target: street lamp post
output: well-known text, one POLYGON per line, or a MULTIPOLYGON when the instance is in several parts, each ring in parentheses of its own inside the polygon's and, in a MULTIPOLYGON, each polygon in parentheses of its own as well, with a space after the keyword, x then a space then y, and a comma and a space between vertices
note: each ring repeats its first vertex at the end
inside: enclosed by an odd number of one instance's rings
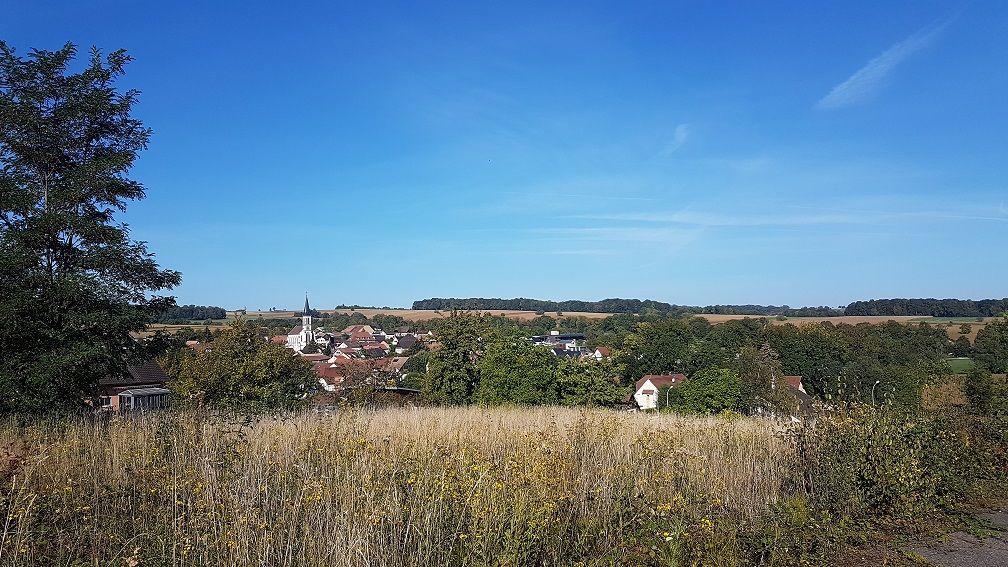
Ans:
POLYGON ((875 405, 875 396, 874 391, 875 393, 875 387, 881 382, 878 380, 876 380, 873 385, 871 390, 872 404, 874 407, 875 405))

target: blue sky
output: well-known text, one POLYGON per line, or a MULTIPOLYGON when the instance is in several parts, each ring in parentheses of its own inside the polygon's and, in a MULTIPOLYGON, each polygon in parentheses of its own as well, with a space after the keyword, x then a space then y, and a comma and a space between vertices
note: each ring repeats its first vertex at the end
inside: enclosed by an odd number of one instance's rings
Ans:
POLYGON ((683 304, 740 303, 835 305, 877 297, 1003 297, 1008 294, 1008 2, 787 2, 533 3, 233 2, 64 2, 7 0, 0 35, 24 54, 30 47, 55 49, 67 41, 106 49, 125 48, 135 57, 121 85, 143 91, 136 113, 155 133, 133 172, 149 192, 123 216, 136 238, 148 241, 161 263, 184 273, 178 302, 254 308, 297 307, 307 289, 318 308, 347 304, 403 306, 429 296, 532 297, 554 299, 649 298, 683 304))

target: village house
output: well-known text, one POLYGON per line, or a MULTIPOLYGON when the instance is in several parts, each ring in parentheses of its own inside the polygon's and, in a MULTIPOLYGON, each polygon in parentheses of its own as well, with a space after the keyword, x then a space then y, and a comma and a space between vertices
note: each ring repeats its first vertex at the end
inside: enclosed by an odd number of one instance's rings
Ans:
POLYGON ((397 335, 395 341, 395 354, 402 354, 414 348, 420 342, 417 337, 411 334, 407 334, 403 335, 397 335))
POLYGON ((331 364, 327 362, 321 362, 313 365, 313 367, 319 377, 319 381, 322 389, 328 392, 335 392, 340 388, 345 378, 344 371, 336 364, 331 364))
POLYGON ((143 364, 128 367, 126 376, 112 376, 100 379, 95 398, 95 406, 98 411, 115 412, 166 408, 170 406, 170 391, 166 387, 169 378, 156 362, 150 361, 143 364))
POLYGON ((358 337, 373 336, 376 330, 370 325, 351 325, 342 330, 342 334, 352 338, 358 337))
POLYGON ((632 398, 640 409, 645 410, 656 409, 659 405, 660 400, 658 398, 659 390, 666 387, 674 387, 683 383, 688 379, 685 375, 677 373, 678 374, 658 375, 645 375, 635 383, 635 391, 632 398))

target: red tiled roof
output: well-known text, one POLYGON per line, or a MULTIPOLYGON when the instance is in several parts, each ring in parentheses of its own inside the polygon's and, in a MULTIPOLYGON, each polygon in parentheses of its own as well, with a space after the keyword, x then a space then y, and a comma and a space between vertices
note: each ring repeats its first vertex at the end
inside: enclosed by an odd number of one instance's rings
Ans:
POLYGON ((327 378, 342 378, 343 374, 341 369, 335 366, 324 363, 317 363, 312 366, 313 368, 320 377, 327 378))
POLYGON ((660 388, 666 386, 674 386, 682 383, 688 379, 685 375, 678 373, 677 374, 665 375, 646 375, 637 381, 635 386, 635 390, 639 391, 649 379, 656 388, 660 388))
POLYGON ((612 354, 611 353, 609 348, 605 346, 600 346, 596 348, 596 350, 602 357, 608 357, 612 354))
MULTIPOLYGON (((345 328, 342 332, 343 334, 350 335, 361 334, 370 336, 371 333, 366 330, 371 327, 367 325, 353 325, 345 328)), ((372 330, 373 333, 373 327, 372 330)))
POLYGON ((287 336, 281 335, 277 335, 279 336, 274 336, 270 339, 272 343, 277 344, 286 344, 287 340, 287 336))

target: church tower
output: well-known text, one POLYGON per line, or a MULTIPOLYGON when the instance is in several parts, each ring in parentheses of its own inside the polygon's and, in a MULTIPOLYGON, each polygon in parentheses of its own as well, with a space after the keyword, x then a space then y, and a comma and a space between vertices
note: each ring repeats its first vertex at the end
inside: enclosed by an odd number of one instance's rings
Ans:
POLYGON ((307 336, 307 341, 311 342, 314 341, 314 335, 312 325, 312 318, 307 293, 306 294, 304 308, 301 319, 302 319, 302 332, 307 336))

